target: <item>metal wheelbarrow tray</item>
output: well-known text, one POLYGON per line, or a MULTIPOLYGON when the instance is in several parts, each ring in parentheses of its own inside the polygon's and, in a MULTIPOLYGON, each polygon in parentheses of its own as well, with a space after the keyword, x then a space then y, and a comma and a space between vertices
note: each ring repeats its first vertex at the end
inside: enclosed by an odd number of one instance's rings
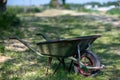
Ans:
POLYGON ((91 35, 93 36, 88 36, 80 37, 72 39, 65 39, 57 40, 53 40, 42 42, 37 43, 37 45, 39 48, 40 53, 43 55, 49 56, 60 57, 69 57, 75 55, 75 54, 77 50, 77 45, 79 44, 81 51, 86 50, 94 41, 96 39, 101 36, 99 35, 91 35))

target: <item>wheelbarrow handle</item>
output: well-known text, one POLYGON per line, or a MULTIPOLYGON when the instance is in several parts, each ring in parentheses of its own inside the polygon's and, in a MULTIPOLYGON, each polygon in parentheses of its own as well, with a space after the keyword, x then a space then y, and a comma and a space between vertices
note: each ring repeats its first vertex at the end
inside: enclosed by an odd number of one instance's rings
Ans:
POLYGON ((35 49, 30 46, 30 44, 16 36, 12 36, 8 38, 11 39, 15 39, 21 42, 22 43, 31 50, 40 56, 44 56, 35 49))
POLYGON ((18 37, 16 36, 10 36, 9 39, 18 39, 18 37))
POLYGON ((50 40, 45 34, 41 33, 37 33, 36 35, 38 35, 42 36, 45 40, 49 41, 50 40))
POLYGON ((28 47, 29 46, 27 42, 23 40, 16 36, 10 36, 9 39, 15 39, 19 41, 24 44, 24 45, 28 47))

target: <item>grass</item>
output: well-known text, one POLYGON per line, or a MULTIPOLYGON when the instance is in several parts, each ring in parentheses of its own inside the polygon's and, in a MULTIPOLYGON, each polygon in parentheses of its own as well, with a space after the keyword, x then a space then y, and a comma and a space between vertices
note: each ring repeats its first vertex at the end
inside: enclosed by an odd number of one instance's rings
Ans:
MULTIPOLYGON (((0 80, 84 80, 107 80, 111 79, 112 80, 116 80, 118 76, 119 78, 120 76, 120 54, 118 55, 116 51, 120 49, 119 45, 120 43, 119 41, 120 39, 119 35, 120 35, 119 29, 120 31, 120 27, 117 27, 110 24, 102 23, 97 21, 92 18, 84 16, 74 16, 64 15, 66 16, 50 17, 46 17, 48 18, 43 17, 39 18, 34 16, 35 17, 28 16, 25 18, 24 19, 24 24, 21 28, 20 30, 22 33, 17 34, 19 35, 20 34, 25 37, 34 38, 35 38, 34 34, 40 32, 44 33, 50 37, 51 39, 66 38, 72 38, 81 36, 97 34, 101 34, 102 36, 101 38, 97 39, 94 43, 92 47, 92 51, 96 53, 99 56, 101 63, 105 65, 107 67, 101 71, 97 76, 93 78, 89 77, 84 77, 75 73, 74 73, 73 69, 70 74, 61 67, 58 72, 54 75, 51 75, 55 68, 55 67, 57 63, 56 59, 54 59, 53 64, 50 70, 50 73, 47 77, 45 74, 47 58, 41 57, 28 50, 21 52, 10 51, 6 50, 6 52, 0 55, 9 56, 13 59, 7 61, 4 63, 0 63, 0 80)), ((32 42, 34 42, 38 40, 32 39, 32 42)))

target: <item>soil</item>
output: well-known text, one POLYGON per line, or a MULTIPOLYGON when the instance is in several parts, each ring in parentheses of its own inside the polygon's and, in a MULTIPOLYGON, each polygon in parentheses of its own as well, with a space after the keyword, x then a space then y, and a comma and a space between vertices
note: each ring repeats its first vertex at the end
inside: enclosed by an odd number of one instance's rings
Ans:
POLYGON ((2 63, 12 58, 9 57, 3 56, 2 56, 0 56, 0 63, 2 63))

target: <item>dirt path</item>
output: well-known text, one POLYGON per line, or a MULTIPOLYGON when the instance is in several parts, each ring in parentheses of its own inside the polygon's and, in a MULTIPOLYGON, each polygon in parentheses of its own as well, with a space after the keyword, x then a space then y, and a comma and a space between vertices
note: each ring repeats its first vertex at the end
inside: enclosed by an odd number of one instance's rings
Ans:
POLYGON ((42 17, 50 17, 64 15, 73 15, 75 16, 80 15, 84 15, 88 13, 82 13, 81 11, 81 13, 74 11, 70 10, 66 10, 56 9, 50 9, 48 10, 43 11, 45 12, 40 13, 36 13, 35 16, 42 17))
POLYGON ((120 28, 120 18, 113 17, 104 15, 102 14, 103 15, 96 14, 92 14, 88 13, 78 12, 70 10, 61 10, 53 9, 49 9, 51 10, 47 10, 41 13, 36 13, 35 16, 40 17, 50 17, 63 15, 67 15, 78 16, 82 15, 94 18, 95 20, 100 21, 105 23, 109 23, 115 26, 119 26, 120 28))

